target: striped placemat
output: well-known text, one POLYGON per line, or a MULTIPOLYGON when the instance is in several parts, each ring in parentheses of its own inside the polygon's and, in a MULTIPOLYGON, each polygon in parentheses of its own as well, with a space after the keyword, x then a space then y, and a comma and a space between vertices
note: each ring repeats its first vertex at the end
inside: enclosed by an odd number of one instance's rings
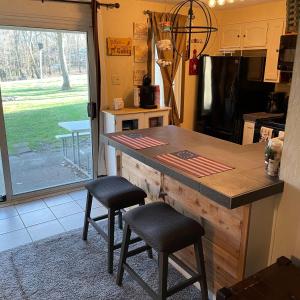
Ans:
POLYGON ((234 168, 204 157, 194 153, 187 150, 177 152, 159 155, 156 158, 163 162, 169 164, 198 178, 215 174, 227 171, 234 169, 234 168))
POLYGON ((151 138, 147 136, 143 136, 142 134, 130 133, 131 134, 126 134, 111 136, 111 138, 134 149, 139 150, 153 147, 157 146, 166 145, 167 143, 151 138))

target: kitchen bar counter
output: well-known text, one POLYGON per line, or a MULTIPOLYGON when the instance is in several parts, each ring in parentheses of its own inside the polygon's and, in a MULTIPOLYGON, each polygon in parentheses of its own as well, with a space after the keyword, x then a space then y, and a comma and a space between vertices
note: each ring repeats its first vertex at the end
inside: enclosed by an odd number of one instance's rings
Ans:
POLYGON ((282 118, 284 117, 284 113, 271 113, 261 112, 257 112, 255 113, 251 113, 245 114, 243 115, 243 119, 246 121, 252 122, 256 122, 256 120, 271 119, 282 118))
MULTIPOLYGON (((197 133, 172 126, 147 129, 133 131, 169 143, 166 145, 141 150, 134 150, 118 142, 111 138, 112 134, 102 135, 102 142, 121 151, 120 174, 134 184, 142 188, 147 194, 147 201, 164 201, 181 213, 190 217, 202 224, 205 231, 203 242, 209 290, 213 293, 225 286, 231 286, 248 276, 266 267, 270 262, 272 255, 272 240, 275 221, 276 210, 283 188, 283 182, 277 179, 272 179, 265 174, 264 165, 264 144, 257 144, 242 146, 197 133), (181 150, 189 150, 208 158, 231 166, 235 169, 210 176, 198 178, 163 163, 155 159, 158 154, 180 151, 181 150)), ((194 250, 190 247, 175 254, 193 269, 195 265, 194 250)))
POLYGON ((135 150, 116 141, 110 138, 113 134, 109 134, 102 136, 102 141, 108 145, 112 146, 135 159, 175 179, 221 205, 226 207, 232 209, 281 192, 283 191, 283 182, 278 179, 274 179, 266 175, 264 168, 264 144, 253 144, 243 146, 218 139, 205 135, 173 126, 166 126, 168 127, 146 129, 133 131, 168 143, 167 145, 140 150, 135 150), (156 155, 175 152, 182 150, 188 150, 221 163, 234 167, 235 169, 209 176, 198 178, 191 175, 164 163, 156 159, 156 155))

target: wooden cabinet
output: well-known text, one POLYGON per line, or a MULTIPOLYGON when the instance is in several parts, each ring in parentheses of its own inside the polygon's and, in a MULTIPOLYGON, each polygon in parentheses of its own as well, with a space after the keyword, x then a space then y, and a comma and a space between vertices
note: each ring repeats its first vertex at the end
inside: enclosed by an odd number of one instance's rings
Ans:
POLYGON ((228 49, 239 50, 244 48, 247 49, 261 49, 266 47, 267 41, 268 25, 268 21, 256 21, 258 22, 253 22, 241 24, 234 24, 224 25, 222 30, 221 41, 221 49, 228 49))
POLYGON ((224 49, 237 49, 241 48, 241 31, 242 29, 241 24, 233 24, 231 25, 225 25, 222 30, 221 37, 221 48, 224 49))
POLYGON ((279 82, 280 74, 277 69, 280 43, 280 38, 284 31, 284 19, 275 19, 273 20, 268 20, 245 23, 224 25, 221 31, 221 51, 236 50, 246 50, 267 49, 264 82, 279 82))
POLYGON ((243 145, 250 144, 254 143, 253 142, 255 126, 255 122, 247 121, 246 120, 244 124, 243 139, 243 145))
POLYGON ((267 82, 279 82, 280 73, 277 68, 278 64, 279 51, 280 43, 280 38, 283 33, 284 29, 284 21, 282 20, 273 20, 269 22, 268 38, 267 43, 267 56, 266 61, 264 81, 267 82))
MULTIPOLYGON (((169 116, 169 112, 170 108, 166 107, 165 108, 151 109, 131 108, 127 108, 120 110, 106 110, 102 111, 104 119, 104 133, 110 133, 124 131, 147 128, 164 126, 168 125, 169 116)), ((119 164, 120 157, 119 152, 114 148, 110 146, 106 146, 106 155, 107 175, 117 175, 118 173, 120 162, 119 164)))
POLYGON ((253 22, 244 24, 242 32, 242 39, 243 43, 242 47, 245 48, 265 48, 267 43, 268 26, 268 22, 266 21, 260 21, 258 22, 253 22))

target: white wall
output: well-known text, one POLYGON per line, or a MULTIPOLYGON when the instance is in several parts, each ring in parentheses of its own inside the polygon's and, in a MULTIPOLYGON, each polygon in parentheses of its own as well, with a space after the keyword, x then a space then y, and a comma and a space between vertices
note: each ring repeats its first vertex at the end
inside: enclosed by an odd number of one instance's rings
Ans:
MULTIPOLYGON (((133 33, 133 22, 147 22, 147 18, 142 11, 147 10, 161 12, 169 12, 172 6, 164 3, 136 0, 120 0, 119 2, 121 6, 119 10, 107 10, 103 9, 101 12, 103 28, 102 47, 105 50, 106 37, 132 37, 133 33)), ((133 56, 129 57, 110 57, 105 55, 106 71, 106 75, 103 79, 106 83, 108 99, 105 103, 111 104, 112 99, 116 97, 123 97, 127 106, 133 105, 133 56), (112 85, 111 80, 112 74, 118 74, 122 83, 121 85, 112 85)), ((196 76, 188 76, 188 62, 186 65, 185 92, 185 110, 183 127, 193 129, 196 98, 196 92, 197 80, 196 76)), ((216 41, 213 37, 208 49, 208 52, 214 49, 216 41)), ((199 19, 197 16, 197 22, 199 19)))
POLYGON ((300 40, 298 37, 298 42, 292 83, 289 104, 286 132, 282 162, 281 178, 285 181, 285 188, 278 210, 273 257, 274 259, 282 255, 293 256, 300 259, 300 118, 299 120, 300 112, 300 40))

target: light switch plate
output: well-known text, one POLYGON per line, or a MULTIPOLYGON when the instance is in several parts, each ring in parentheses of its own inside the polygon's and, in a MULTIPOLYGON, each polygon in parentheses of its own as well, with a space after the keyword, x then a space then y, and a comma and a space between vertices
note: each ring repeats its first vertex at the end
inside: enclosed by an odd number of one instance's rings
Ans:
POLYGON ((120 78, 119 74, 112 74, 111 80, 112 78, 112 84, 115 85, 120 85, 121 83, 120 82, 120 78))

